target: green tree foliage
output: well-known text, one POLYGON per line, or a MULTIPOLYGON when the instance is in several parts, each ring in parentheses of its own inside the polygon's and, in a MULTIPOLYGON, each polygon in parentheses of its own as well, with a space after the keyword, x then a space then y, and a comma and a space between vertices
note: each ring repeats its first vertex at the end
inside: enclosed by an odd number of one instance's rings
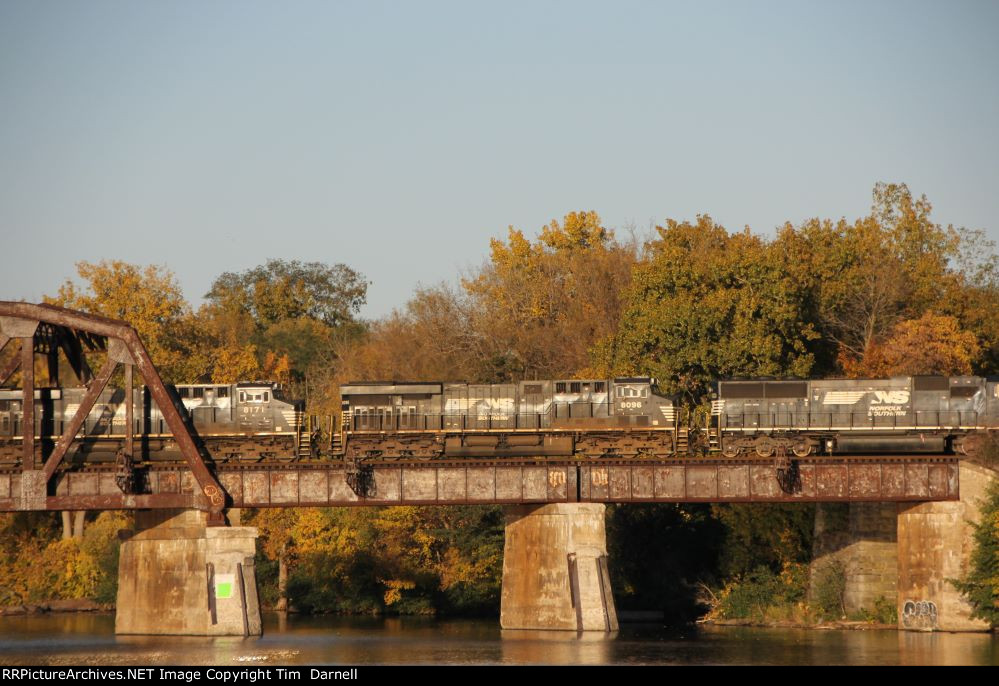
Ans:
POLYGON ((747 574, 760 566, 765 566, 776 573, 794 563, 807 562, 810 558, 814 525, 814 505, 804 504, 721 504, 712 506, 713 513, 725 529, 725 543, 720 559, 720 572, 728 577, 747 574))
MULTIPOLYGON (((287 515, 269 516, 260 511, 253 518, 254 525, 261 526, 264 555, 272 561, 283 555, 291 566, 287 591, 291 605, 300 610, 315 612, 362 612, 429 613, 440 611, 472 613, 495 610, 498 603, 501 577, 503 536, 501 508, 494 507, 438 507, 336 508, 289 510, 287 515)), ((264 577, 265 597, 277 598, 273 588, 277 581, 272 573, 264 577)))
MULTIPOLYGON (((818 375, 877 367, 876 361, 863 362, 868 353, 877 357, 881 349, 906 321, 918 321, 929 313, 957 318, 957 329, 970 331, 979 339, 975 349, 994 350, 999 339, 995 318, 999 313, 999 268, 991 245, 980 234, 932 222, 932 206, 925 196, 915 199, 904 184, 878 183, 874 189, 871 213, 852 222, 812 219, 797 227, 786 225, 779 232, 774 244, 811 294, 800 316, 820 333, 823 345, 816 347, 818 375)), ((978 369, 983 360, 976 354, 971 364, 978 369)))
MULTIPOLYGON (((291 381, 292 395, 307 398, 316 386, 327 387, 333 377, 328 370, 335 362, 335 341, 345 333, 356 334, 355 318, 366 297, 367 283, 359 273, 341 263, 331 266, 322 263, 276 260, 271 259, 265 264, 240 273, 227 272, 216 278, 206 296, 207 302, 197 315, 205 340, 201 349, 218 351, 208 362, 208 376, 214 380, 227 380, 239 373, 244 380, 252 371, 254 377, 291 381)), ((333 399, 327 388, 320 388, 321 403, 310 408, 313 412, 333 407, 333 399)))
POLYGON ((343 264, 330 266, 319 262, 290 261, 271 259, 262 265, 240 273, 226 272, 216 278, 205 298, 215 304, 233 303, 246 312, 259 327, 264 328, 286 320, 309 318, 333 327, 352 321, 366 299, 367 283, 359 273, 343 264))
POLYGON ((972 617, 982 619, 994 627, 999 626, 999 479, 990 484, 985 501, 982 505, 980 520, 974 526, 974 545, 968 571, 963 579, 951 581, 966 598, 972 607, 972 617))
POLYGON ((777 247, 748 232, 732 234, 703 214, 693 223, 671 220, 656 229, 659 237, 647 245, 648 258, 635 267, 633 282, 625 297, 627 304, 617 333, 600 345, 596 355, 599 367, 607 374, 654 374, 667 392, 686 392, 697 398, 704 394, 711 380, 734 375, 808 375, 814 361, 809 345, 819 336, 814 325, 800 316, 810 295, 807 287, 786 264, 777 247))

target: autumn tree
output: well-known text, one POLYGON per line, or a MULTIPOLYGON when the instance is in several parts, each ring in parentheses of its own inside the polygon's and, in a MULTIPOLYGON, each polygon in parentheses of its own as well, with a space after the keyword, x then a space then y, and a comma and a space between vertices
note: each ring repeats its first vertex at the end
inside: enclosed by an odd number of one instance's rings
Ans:
POLYGON ((205 297, 211 302, 218 303, 231 302, 247 312, 259 327, 266 328, 281 321, 308 318, 335 327, 352 320, 366 300, 367 283, 359 273, 343 264, 330 266, 319 262, 304 262, 270 259, 263 265, 239 273, 225 272, 216 279, 205 297))
POLYGON ((777 248, 747 231, 733 235, 706 215, 700 215, 694 223, 671 220, 656 229, 659 237, 647 245, 648 257, 635 267, 632 285, 625 292, 626 307, 617 331, 599 344, 594 354, 605 374, 650 374, 669 392, 683 391, 700 398, 712 380, 732 375, 808 375, 813 363, 811 343, 819 336, 813 324, 802 316, 810 293, 783 258, 777 248))
POLYGON ((527 239, 521 231, 510 227, 506 241, 495 239, 490 243, 490 259, 483 267, 463 280, 463 285, 471 300, 471 326, 481 342, 484 367, 480 373, 482 380, 497 381, 525 378, 555 378, 588 373, 590 346, 616 331, 623 305, 621 296, 629 282, 637 251, 633 243, 617 241, 613 231, 604 227, 596 212, 571 212, 560 221, 554 220, 544 227, 535 241, 527 239))
POLYGON ((125 321, 135 329, 165 381, 183 381, 186 362, 182 336, 183 323, 190 314, 190 308, 173 273, 164 267, 153 265, 143 267, 115 260, 92 263, 83 261, 76 264, 79 278, 83 281, 82 286, 68 278, 54 296, 45 296, 45 302, 125 321))
POLYGON ((445 285, 419 289, 404 306, 381 319, 370 323, 363 337, 356 340, 340 339, 336 346, 340 362, 341 380, 386 378, 401 379, 430 379, 447 381, 476 380, 479 370, 479 362, 484 354, 482 339, 471 329, 470 312, 471 303, 461 294, 445 285))
POLYGON ((787 225, 781 229, 775 242, 786 256, 789 264, 812 291, 814 308, 806 314, 821 334, 824 344, 816 347, 819 373, 885 367, 881 360, 864 361, 868 355, 880 355, 901 322, 918 320, 929 312, 956 318, 959 326, 977 335, 979 346, 991 351, 999 341, 999 326, 994 322, 999 312, 999 265, 991 248, 979 232, 970 232, 935 223, 932 219, 932 206, 925 196, 915 199, 904 184, 879 183, 874 187, 871 213, 852 222, 812 219, 797 227, 787 225))
POLYGON ((841 361, 845 374, 856 378, 871 377, 877 378, 899 375, 968 375, 980 353, 980 344, 974 333, 962 329, 956 317, 936 315, 929 312, 917 319, 902 321, 895 325, 885 340, 871 343, 862 358, 844 356, 841 361))
POLYGON ((342 264, 330 266, 322 263, 278 260, 273 259, 260 266, 240 273, 225 272, 215 280, 206 296, 207 302, 197 314, 202 330, 212 344, 203 347, 219 351, 208 366, 211 379, 217 381, 248 377, 251 372, 258 378, 291 381, 294 394, 308 399, 310 392, 327 379, 326 369, 334 362, 332 348, 339 332, 355 331, 355 317, 365 300, 367 283, 357 272, 342 264))

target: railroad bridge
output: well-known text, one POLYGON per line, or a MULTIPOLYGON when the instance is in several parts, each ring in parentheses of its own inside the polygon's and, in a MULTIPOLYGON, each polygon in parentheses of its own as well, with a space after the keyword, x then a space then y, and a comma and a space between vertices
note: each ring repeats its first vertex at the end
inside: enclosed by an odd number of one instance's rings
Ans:
POLYGON ((0 387, 19 370, 23 422, 2 441, 20 460, 0 467, 0 511, 135 509, 136 527, 122 547, 116 629, 120 633, 166 633, 208 635, 249 635, 261 632, 253 564, 256 530, 238 525, 238 509, 264 507, 497 504, 508 505, 501 620, 503 627, 610 631, 618 627, 607 570, 604 503, 755 502, 820 502, 816 534, 820 558, 840 561, 847 569, 848 605, 871 607, 879 592, 896 594, 901 627, 924 629, 981 629, 946 579, 960 576, 970 554, 969 524, 993 472, 950 455, 813 456, 793 459, 690 457, 659 459, 504 457, 351 462, 342 459, 217 464, 209 458, 171 388, 164 384, 135 330, 121 322, 47 305, 0 301, 0 361, 0 387), (121 366, 127 416, 116 463, 100 464, 66 460, 91 408, 121 366), (182 457, 182 462, 136 466, 132 393, 136 368, 159 407, 182 457), (74 415, 57 437, 35 425, 36 362, 47 362, 47 384, 58 385, 60 355, 88 389, 74 415), (104 358, 96 375, 87 362, 104 358))

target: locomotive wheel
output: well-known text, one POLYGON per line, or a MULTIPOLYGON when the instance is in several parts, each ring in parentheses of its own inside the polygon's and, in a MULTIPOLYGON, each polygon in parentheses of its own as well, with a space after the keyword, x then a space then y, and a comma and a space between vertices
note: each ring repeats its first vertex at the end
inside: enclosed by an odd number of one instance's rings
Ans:
POLYGON ((734 458, 739 455, 741 451, 739 447, 735 444, 726 442, 722 449, 722 453, 725 457, 730 458, 734 458))
POLYGON ((775 448, 773 444, 768 442, 763 443, 759 443, 755 445, 755 452, 759 457, 768 458, 773 456, 775 452, 775 448))
POLYGON ((806 457, 811 453, 812 447, 810 443, 806 442, 802 442, 800 443, 796 443, 792 448, 792 453, 797 457, 801 458, 806 457))

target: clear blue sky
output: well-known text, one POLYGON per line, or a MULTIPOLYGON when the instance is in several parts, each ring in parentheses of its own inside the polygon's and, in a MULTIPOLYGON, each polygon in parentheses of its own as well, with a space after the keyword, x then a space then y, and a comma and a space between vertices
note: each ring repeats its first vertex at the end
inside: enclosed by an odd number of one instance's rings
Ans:
POLYGON ((530 232, 573 209, 596 209, 609 227, 638 227, 707 212, 729 228, 772 232, 776 225, 813 216, 854 218, 867 211, 874 181, 902 181, 934 202, 937 221, 999 232, 999 1, 669 2, 421 2, 81 1, 0 0, 0 240, 7 268, 0 297, 36 299, 75 273, 74 261, 108 258, 166 265, 176 273, 188 298, 197 303, 219 272, 250 268, 272 257, 347 263, 373 282, 364 316, 379 316, 404 303, 416 285, 454 279, 459 270, 482 263, 491 237, 504 235, 509 223, 530 232))

